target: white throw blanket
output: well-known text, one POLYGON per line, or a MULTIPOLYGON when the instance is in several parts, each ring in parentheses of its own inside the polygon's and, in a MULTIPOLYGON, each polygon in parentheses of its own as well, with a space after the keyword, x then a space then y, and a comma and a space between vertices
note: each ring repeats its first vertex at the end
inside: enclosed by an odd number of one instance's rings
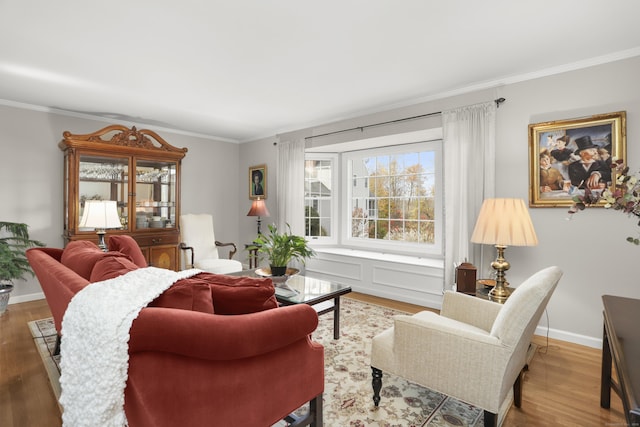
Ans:
POLYGON ((124 410, 124 392, 128 375, 128 350, 129 332, 133 321, 144 307, 178 280, 198 274, 201 270, 192 269, 178 272, 152 267, 135 270, 113 279, 90 284, 73 297, 64 315, 62 325, 61 362, 61 374, 60 381, 62 389, 60 402, 63 407, 63 425, 68 427, 127 426, 124 410))

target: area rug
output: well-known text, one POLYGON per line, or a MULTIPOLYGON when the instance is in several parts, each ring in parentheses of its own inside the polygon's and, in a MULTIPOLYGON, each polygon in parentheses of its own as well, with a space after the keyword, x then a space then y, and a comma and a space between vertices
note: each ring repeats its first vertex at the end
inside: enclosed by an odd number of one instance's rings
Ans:
MULTIPOLYGON (((483 411, 470 405, 388 374, 384 375, 380 406, 376 408, 372 401, 370 358, 371 340, 375 335, 391 326, 393 322, 392 317, 402 312, 344 297, 341 301, 340 322, 340 340, 333 340, 333 313, 321 315, 318 329, 313 333, 313 339, 325 347, 324 424, 329 427, 444 427, 483 426, 483 411)), ((53 356, 55 345, 55 331, 52 318, 29 322, 29 326, 48 373, 55 394, 59 398, 59 356, 53 356)))
POLYGON ((54 355, 57 336, 54 323, 53 318, 49 318, 28 322, 28 326, 34 339, 34 342, 41 357, 49 378, 53 392, 57 400, 59 400, 61 391, 59 380, 60 374, 60 355, 54 355))

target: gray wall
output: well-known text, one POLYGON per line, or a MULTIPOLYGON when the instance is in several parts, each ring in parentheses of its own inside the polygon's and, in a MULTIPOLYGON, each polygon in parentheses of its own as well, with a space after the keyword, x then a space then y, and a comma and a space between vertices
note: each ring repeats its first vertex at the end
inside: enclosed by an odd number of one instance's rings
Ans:
MULTIPOLYGON (((640 91, 637 77, 640 73, 640 57, 625 60, 513 84, 506 84, 495 88, 419 104, 371 115, 296 131, 296 136, 317 134, 447 109, 505 97, 506 101, 497 111, 496 197, 515 197, 528 200, 529 182, 528 125, 544 121, 568 119, 623 110, 627 110, 627 155, 631 167, 640 170, 640 91)), ((569 222, 566 208, 537 208, 529 210, 540 241, 538 247, 512 247, 507 249, 506 255, 512 266, 507 278, 516 285, 541 268, 551 265, 560 265, 565 274, 548 307, 550 336, 596 347, 601 343, 602 319, 601 295, 608 294, 640 298, 640 285, 635 277, 635 261, 640 259, 640 248, 627 243, 624 239, 629 235, 637 236, 640 230, 635 219, 631 219, 618 212, 594 209, 578 214, 569 222)), ((364 132, 312 140, 315 146, 389 133, 413 130, 421 124, 417 122, 372 128, 364 132)), ((265 141, 242 145, 241 160, 273 159, 273 147, 265 141)), ((494 248, 485 248, 488 261, 496 257, 494 248)), ((277 197, 273 183, 268 197, 277 197)), ((481 271, 489 271, 489 266, 480 266, 481 271)), ((422 124, 428 126, 426 119, 422 124)))
POLYGON ((267 231, 267 225, 275 222, 275 218, 277 218, 277 192, 276 188, 277 176, 277 145, 275 145, 277 139, 275 136, 257 141, 246 143, 240 145, 240 161, 237 174, 239 183, 241 183, 240 188, 238 204, 239 208, 240 238, 239 242, 243 244, 252 242, 257 236, 257 218, 246 216, 250 209, 252 201, 249 197, 249 178, 248 171, 250 167, 264 164, 267 165, 267 178, 266 197, 265 202, 269 211, 272 216, 265 218, 261 218, 261 229, 263 232, 267 231))
MULTIPOLYGON (((549 305, 550 327, 572 334, 600 339, 602 331, 602 313, 601 295, 608 294, 640 298, 640 286, 635 276, 635 264, 640 258, 640 248, 626 242, 625 238, 630 235, 637 236, 640 231, 636 221, 619 212, 602 209, 592 209, 578 214, 569 222, 564 208, 537 208, 530 211, 540 242, 536 248, 508 248, 508 254, 513 266, 512 279, 521 279, 541 266, 555 264, 562 268, 565 274, 549 305)), ((640 71, 640 57, 507 86, 501 89, 500 94, 508 100, 499 110, 497 133, 497 196, 528 198, 528 177, 527 124, 627 110, 627 160, 634 172, 640 170, 640 154, 638 142, 640 135, 640 93, 637 82, 640 71)))
MULTIPOLYGON (((96 131, 112 123, 67 116, 11 106, 0 106, 0 144, 3 154, 3 161, 0 170, 0 218, 5 221, 26 222, 30 227, 30 233, 33 238, 43 241, 48 247, 62 247, 63 217, 63 154, 58 145, 64 131, 68 130, 74 133, 88 133, 96 131)), ((238 230, 239 226, 238 193, 245 188, 239 181, 237 166, 239 162, 239 145, 158 130, 158 134, 174 146, 185 147, 189 150, 182 163, 182 213, 210 213, 214 215, 214 224, 217 240, 239 242, 238 230)), ((9 303, 25 301, 37 297, 41 290, 36 280, 31 278, 17 282, 9 303)), ((138 129, 151 128, 144 125, 137 125, 138 129)))

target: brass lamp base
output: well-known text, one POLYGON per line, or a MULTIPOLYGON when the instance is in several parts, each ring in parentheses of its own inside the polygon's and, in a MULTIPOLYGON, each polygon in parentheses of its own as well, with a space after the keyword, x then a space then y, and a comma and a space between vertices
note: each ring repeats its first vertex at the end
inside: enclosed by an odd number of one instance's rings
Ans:
POLYGON ((502 286, 498 289, 497 284, 488 294, 489 300, 500 304, 504 304, 504 303, 509 297, 512 294, 513 290, 512 288, 508 287, 508 283, 506 283, 506 286, 502 286))
POLYGON ((504 259, 504 251, 506 246, 502 245, 496 245, 497 252, 497 256, 496 260, 492 262, 491 266, 496 272, 496 286, 488 293, 489 300, 503 305, 514 290, 508 287, 509 283, 505 279, 505 273, 510 267, 510 263, 504 259))

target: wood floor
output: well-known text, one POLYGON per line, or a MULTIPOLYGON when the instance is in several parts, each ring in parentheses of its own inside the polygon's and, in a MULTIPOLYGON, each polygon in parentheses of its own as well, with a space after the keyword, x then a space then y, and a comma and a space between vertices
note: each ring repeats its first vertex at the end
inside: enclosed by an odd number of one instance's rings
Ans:
MULTIPOLYGON (((611 410, 601 409, 599 405, 600 350, 559 341, 547 340, 543 337, 535 337, 535 342, 540 346, 525 376, 522 407, 510 409, 503 426, 622 426, 624 422, 621 402, 613 393, 611 410)), ((0 319, 0 427, 61 427, 60 411, 48 381, 47 375, 27 327, 27 321, 50 317, 50 312, 44 300, 11 305, 0 319)), ((350 297, 410 312, 416 312, 425 309, 418 306, 352 293, 350 297)))

